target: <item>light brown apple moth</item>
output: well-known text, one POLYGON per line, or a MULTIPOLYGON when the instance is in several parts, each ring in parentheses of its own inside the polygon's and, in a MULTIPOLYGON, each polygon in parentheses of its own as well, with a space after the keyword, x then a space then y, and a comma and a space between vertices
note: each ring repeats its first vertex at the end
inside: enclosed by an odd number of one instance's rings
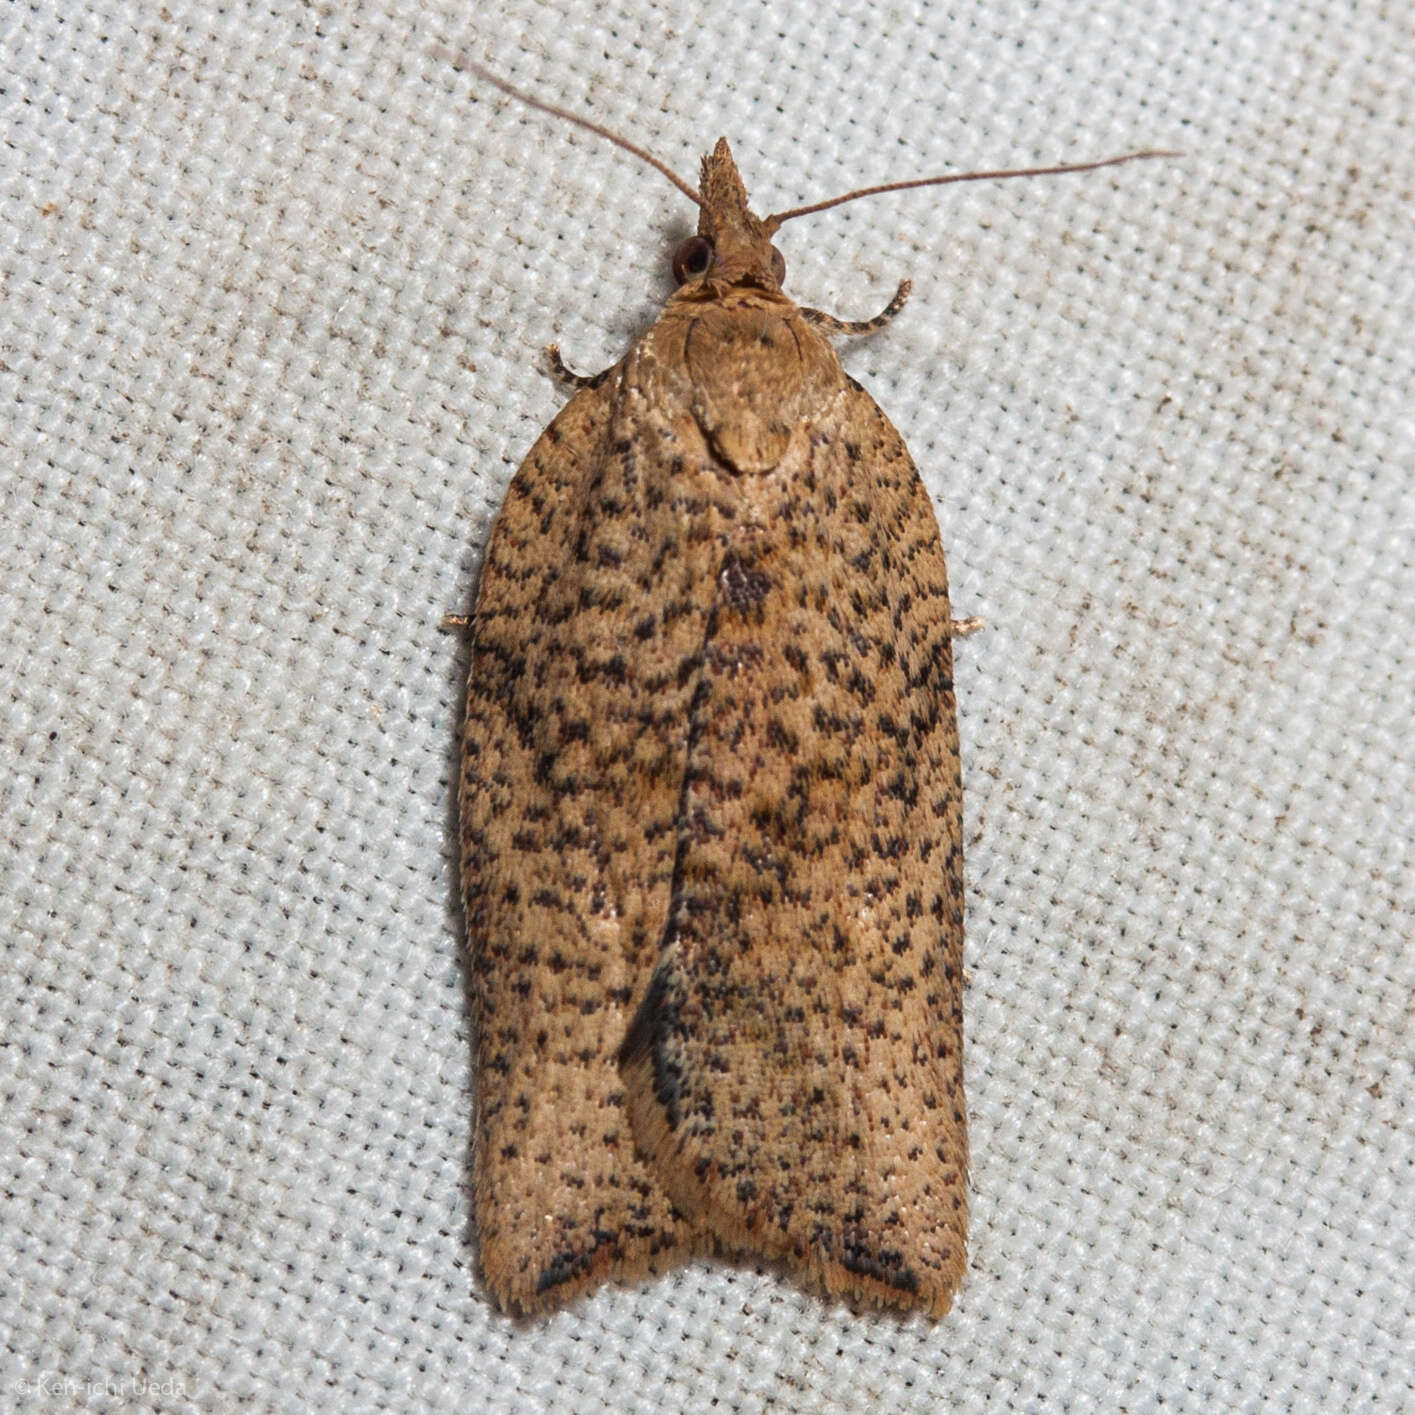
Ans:
POLYGON ((604 1279, 631 1279, 716 1248, 780 1258, 829 1292, 944 1314, 965 1270, 968 1153, 962 1069, 963 896, 961 790, 950 611, 944 555, 931 501, 898 431, 842 366, 825 335, 876 329, 904 303, 906 284, 880 318, 852 326, 791 302, 773 237, 784 221, 834 203, 756 217, 723 139, 704 162, 699 193, 700 225, 673 262, 678 285, 655 324, 614 368, 587 380, 536 443, 511 485, 487 549, 476 601, 461 780, 462 870, 473 967, 478 1057, 475 1209, 486 1284, 504 1307, 540 1311, 604 1279))

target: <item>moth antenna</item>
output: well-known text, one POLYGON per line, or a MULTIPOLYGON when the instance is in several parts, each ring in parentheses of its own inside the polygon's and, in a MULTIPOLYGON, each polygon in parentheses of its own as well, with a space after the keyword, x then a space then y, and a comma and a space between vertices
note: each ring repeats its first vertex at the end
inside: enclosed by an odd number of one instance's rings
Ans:
POLYGON ((858 189, 834 198, 788 210, 766 218, 766 223, 772 231, 788 220, 822 211, 859 198, 918 187, 939 186, 962 182, 1085 172, 1138 160, 1180 157, 1183 153, 1166 150, 1144 150, 1090 162, 1024 169, 1008 169, 950 174, 922 179, 910 179, 858 189))
POLYGON ((606 139, 637 157, 660 172, 697 205, 704 205, 701 196, 660 159, 606 127, 576 113, 539 99, 516 87, 474 60, 457 55, 439 45, 433 52, 433 57, 448 63, 454 68, 464 70, 530 107, 572 123, 606 139))

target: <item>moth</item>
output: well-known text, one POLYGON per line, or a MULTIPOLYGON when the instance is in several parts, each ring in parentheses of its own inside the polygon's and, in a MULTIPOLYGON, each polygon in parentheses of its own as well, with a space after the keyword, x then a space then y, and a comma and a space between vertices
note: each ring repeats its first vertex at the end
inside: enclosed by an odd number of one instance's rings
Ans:
POLYGON ((841 364, 826 335, 875 330, 903 305, 907 282, 879 318, 854 325, 797 305, 783 292, 785 261, 772 240, 785 221, 874 191, 1016 173, 965 174, 888 185, 765 217, 754 215, 725 138, 704 161, 696 193, 647 152, 476 70, 515 97, 599 132, 655 165, 700 206, 699 225, 673 259, 677 287, 654 324, 617 365, 580 385, 516 472, 486 550, 473 617, 460 784, 461 863, 479 1053, 474 1208, 486 1285, 504 1308, 538 1312, 606 1279, 631 1280, 713 1250, 778 1259, 830 1294, 944 1314, 965 1268, 968 1150, 962 1063, 962 800, 952 658, 953 622, 941 538, 930 498, 897 430, 841 364))

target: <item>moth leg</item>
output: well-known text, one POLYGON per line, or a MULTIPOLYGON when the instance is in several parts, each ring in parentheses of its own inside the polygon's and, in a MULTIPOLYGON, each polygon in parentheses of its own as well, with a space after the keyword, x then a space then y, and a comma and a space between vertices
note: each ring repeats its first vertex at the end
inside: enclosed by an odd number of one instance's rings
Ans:
POLYGON ((612 367, 594 375, 586 375, 577 373, 565 364, 558 345, 550 344, 545 351, 551 366, 551 372, 559 380, 579 389, 598 387, 612 371, 612 367))
POLYGON ((910 294, 912 283, 908 280, 902 280, 894 297, 878 315, 870 319, 859 321, 844 321, 825 312, 812 308, 803 308, 800 313, 808 322, 829 333, 860 335, 870 333, 884 326, 900 311, 910 294))
POLYGON ((980 616, 973 616, 960 620, 954 620, 950 619, 947 632, 950 638, 960 638, 970 636, 985 627, 985 620, 980 616))

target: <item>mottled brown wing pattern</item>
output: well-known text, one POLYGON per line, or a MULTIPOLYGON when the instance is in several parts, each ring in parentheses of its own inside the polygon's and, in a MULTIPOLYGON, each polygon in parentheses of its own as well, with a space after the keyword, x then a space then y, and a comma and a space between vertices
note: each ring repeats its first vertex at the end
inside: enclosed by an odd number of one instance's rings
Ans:
POLYGON ((703 178, 722 281, 688 285, 618 367, 570 403, 519 471, 491 541, 478 600, 464 744, 463 865, 478 1020, 479 1106, 476 1201, 484 1274, 502 1305, 536 1311, 606 1276, 632 1277, 715 1245, 787 1259, 831 1292, 944 1312, 963 1270, 967 1142, 961 1076, 961 819, 947 580, 933 511, 900 438, 810 323, 771 283, 765 227, 750 213, 724 143, 703 178))
POLYGON ((605 1277, 631 1278, 653 1270, 694 1241, 636 1153, 624 1111, 617 1052, 657 955, 669 896, 683 764, 681 742, 693 692, 682 664, 696 664, 706 609, 669 619, 656 610, 666 573, 693 576, 690 551, 668 572, 656 561, 680 511, 643 484, 615 376, 578 394, 540 438, 517 475, 495 526, 480 578, 466 712, 461 790, 462 860, 477 1024, 478 1080, 475 1199, 482 1268, 501 1305, 535 1311, 605 1277))
POLYGON ((502 1305, 537 1310, 606 1276, 633 1276, 715 1244, 793 1262, 829 1291, 942 1315, 962 1278, 968 1219, 961 1015, 963 915, 961 787, 946 569, 933 509, 901 438, 869 396, 847 376, 820 332, 868 334, 899 312, 908 282, 876 319, 851 322, 795 306, 783 291, 786 262, 773 239, 786 221, 907 186, 1090 170, 1160 153, 1022 171, 959 173, 868 187, 763 217, 753 212, 725 137, 703 161, 698 193, 644 149, 477 68, 483 78, 526 103, 592 130, 650 163, 699 205, 698 226, 673 259, 676 289, 659 320, 612 373, 577 396, 536 445, 516 479, 491 543, 478 602, 462 776, 463 866, 479 1032, 478 1223, 487 1282, 502 1305))
POLYGON ((759 1250, 803 1265, 829 1290, 944 1312, 965 1265, 967 1145, 961 1058, 961 798, 946 571, 934 512, 903 442, 867 393, 842 379, 775 476, 771 511, 724 543, 693 707, 668 929, 651 988, 624 1053, 636 1139, 676 1203, 730 1248, 759 1250))

